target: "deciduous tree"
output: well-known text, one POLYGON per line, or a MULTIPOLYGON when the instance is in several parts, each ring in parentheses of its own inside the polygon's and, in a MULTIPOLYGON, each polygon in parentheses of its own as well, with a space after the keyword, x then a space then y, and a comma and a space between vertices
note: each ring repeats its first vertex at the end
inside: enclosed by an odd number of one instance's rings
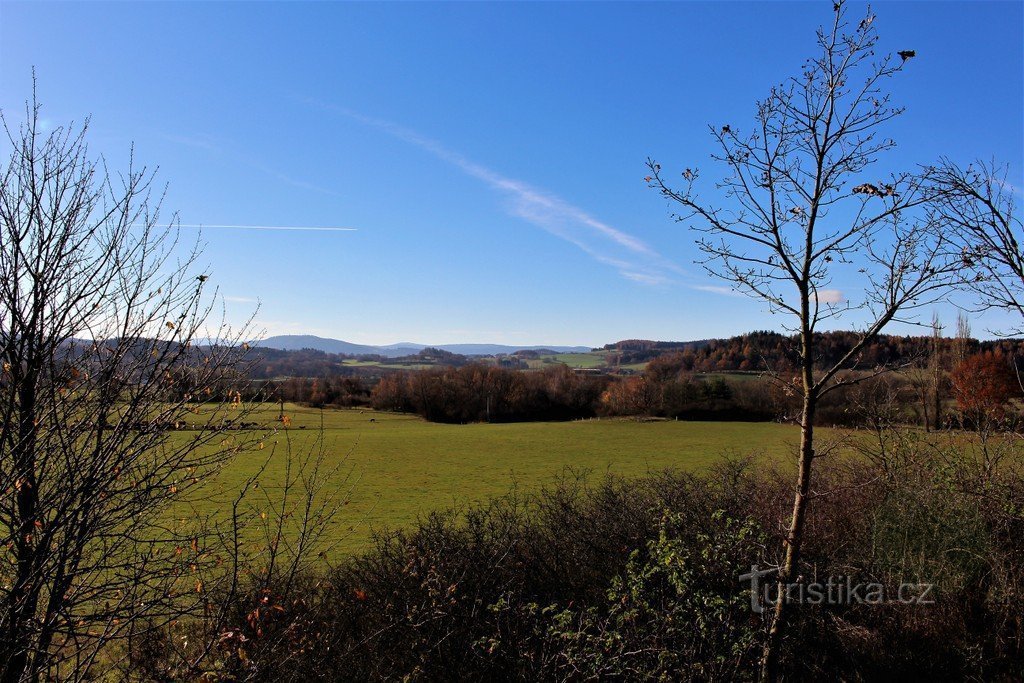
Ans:
MULTIPOLYGON (((1007 182, 1008 166, 978 161, 965 168, 948 159, 944 159, 937 167, 930 170, 931 181, 941 190, 940 199, 934 207, 936 219, 949 226, 961 239, 961 266, 971 274, 970 281, 979 296, 980 307, 1007 310, 1024 318, 1024 254, 1020 245, 1024 236, 1024 226, 1017 214, 1012 185, 1007 182)), ((1024 327, 1018 324, 1005 332, 1012 334, 1024 333, 1024 327)))
POLYGON ((213 561, 202 529, 186 510, 201 485, 243 446, 244 432, 222 430, 245 412, 237 393, 226 392, 244 353, 244 344, 211 318, 206 274, 197 268, 198 249, 183 243, 171 222, 160 223, 159 204, 149 195, 153 174, 131 162, 117 175, 88 153, 86 125, 44 131, 34 98, 20 126, 1 113, 9 155, 0 172, 0 531, 0 681, 9 682, 46 679, 81 680, 93 675, 98 656, 114 641, 156 628, 196 608, 203 592, 202 569, 213 561), (199 349, 197 340, 219 339, 199 349))
POLYGON ((1002 419, 1005 408, 1010 399, 1021 395, 1021 390, 1010 362, 999 350, 984 352, 970 356, 954 368, 950 376, 954 396, 965 419, 970 425, 978 429, 984 429, 993 422, 1002 419))
MULTIPOLYGON (((774 88, 757 106, 753 124, 747 128, 726 121, 710 129, 720 151, 712 158, 724 169, 714 201, 699 195, 701 174, 696 168, 683 169, 680 186, 667 179, 660 164, 650 160, 648 182, 681 211, 674 218, 703 234, 699 240, 707 270, 742 292, 764 302, 772 313, 780 315, 797 340, 799 381, 793 388, 801 398, 799 421, 801 432, 794 499, 778 575, 781 596, 785 585, 796 582, 816 456, 814 420, 820 398, 857 378, 839 372, 856 364, 860 354, 889 323, 906 317, 913 309, 931 303, 944 288, 956 281, 959 259, 952 259, 952 246, 926 210, 935 194, 927 179, 912 170, 881 177, 872 168, 895 143, 885 136, 885 126, 904 111, 891 103, 886 84, 908 66, 907 58, 875 55, 878 42, 872 13, 851 25, 842 2, 838 2, 831 23, 817 32, 818 53, 794 77, 774 88), (835 363, 817 369, 816 331, 854 310, 864 324, 852 348, 835 363), (857 292, 837 291, 834 283, 842 278, 863 283, 857 292)), ((781 599, 775 606, 762 661, 763 678, 777 678, 780 646, 791 606, 781 599)))

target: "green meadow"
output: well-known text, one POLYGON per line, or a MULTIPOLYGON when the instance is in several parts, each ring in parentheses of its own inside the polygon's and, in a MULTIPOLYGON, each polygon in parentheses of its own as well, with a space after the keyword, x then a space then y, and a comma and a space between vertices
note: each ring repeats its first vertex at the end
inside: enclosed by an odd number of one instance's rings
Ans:
MULTIPOLYGON (((755 454, 768 460, 780 460, 794 449, 799 432, 791 426, 768 423, 683 422, 598 419, 568 422, 451 425, 431 423, 414 416, 355 409, 318 410, 289 405, 284 409, 291 421, 290 427, 265 436, 263 449, 244 452, 204 492, 198 506, 200 514, 226 515, 226 503, 269 456, 271 461, 261 480, 265 491, 272 491, 281 480, 289 446, 294 455, 316 447, 321 430, 328 462, 342 466, 336 486, 344 488, 348 502, 334 522, 335 553, 346 554, 367 546, 373 531, 405 526, 432 510, 463 506, 507 493, 514 486, 531 491, 564 476, 615 474, 628 477, 672 468, 691 470, 708 466, 724 454, 755 454)), ((270 428, 277 424, 278 406, 264 405, 245 418, 270 428)))
POLYGON ((542 368, 548 365, 556 363, 561 363, 573 368, 599 368, 607 366, 607 352, 588 352, 586 353, 563 353, 540 356, 539 358, 528 361, 528 365, 532 368, 542 368))

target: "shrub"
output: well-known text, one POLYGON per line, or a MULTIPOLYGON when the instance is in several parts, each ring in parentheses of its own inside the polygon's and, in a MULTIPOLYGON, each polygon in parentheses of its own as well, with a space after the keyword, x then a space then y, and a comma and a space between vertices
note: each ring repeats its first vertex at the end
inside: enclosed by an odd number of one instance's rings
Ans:
MULTIPOLYGON (((244 658, 222 632, 211 666, 230 680, 488 680, 742 680, 754 677, 766 620, 750 611, 749 585, 738 578, 754 564, 773 567, 791 491, 784 476, 753 468, 751 459, 731 459, 699 475, 665 471, 635 480, 570 478, 531 496, 518 492, 467 510, 432 513, 413 527, 379 536, 374 549, 292 588, 287 600, 256 591, 229 606, 244 637, 244 658), (248 623, 263 599, 272 606, 271 618, 248 623)), ((794 609, 783 672, 787 680, 847 679, 1017 680, 1024 676, 1024 630, 1017 605, 1024 592, 1024 485, 1014 469, 977 466, 961 438, 888 431, 870 460, 828 459, 807 521, 804 559, 800 569, 804 578, 848 577, 855 582, 877 582, 892 590, 901 582, 935 583, 933 605, 804 605, 794 609)), ((149 650, 159 650, 161 639, 152 639, 149 650)))
POLYGON ((753 520, 737 521, 718 511, 711 516, 706 530, 699 531, 692 541, 683 541, 679 532, 687 527, 682 517, 666 512, 660 523, 657 538, 648 541, 646 549, 632 552, 622 575, 613 580, 604 604, 552 612, 547 636, 555 642, 551 679, 647 680, 750 680, 756 668, 762 631, 751 618, 749 595, 735 579, 747 570, 762 550, 764 537, 753 520))

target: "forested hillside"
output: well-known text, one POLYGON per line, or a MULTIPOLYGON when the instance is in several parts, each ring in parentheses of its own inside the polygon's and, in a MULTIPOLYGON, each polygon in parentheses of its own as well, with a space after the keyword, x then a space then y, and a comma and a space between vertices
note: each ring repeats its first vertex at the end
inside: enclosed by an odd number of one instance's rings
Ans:
MULTIPOLYGON (((661 342, 642 340, 625 340, 604 347, 619 365, 645 362, 672 354, 683 370, 698 372, 764 370, 770 369, 781 372, 793 370, 797 365, 793 350, 798 348, 792 337, 769 331, 757 331, 729 338, 688 342, 661 342)), ((929 353, 934 339, 930 336, 909 336, 881 335, 848 363, 850 369, 869 369, 881 365, 902 365, 914 363, 929 353)), ((1008 357, 1024 356, 1024 339, 1006 339, 982 341, 974 339, 940 338, 938 342, 943 353, 954 353, 962 357, 982 351, 1001 351, 1008 357)), ((816 346, 819 353, 815 363, 830 366, 840 361, 859 339, 858 333, 850 331, 837 331, 818 334, 816 346)))

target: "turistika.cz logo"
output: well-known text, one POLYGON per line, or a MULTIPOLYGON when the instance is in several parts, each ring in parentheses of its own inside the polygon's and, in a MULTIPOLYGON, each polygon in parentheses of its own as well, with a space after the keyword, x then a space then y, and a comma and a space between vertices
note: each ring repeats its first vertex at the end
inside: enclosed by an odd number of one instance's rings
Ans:
POLYGON ((786 584, 781 590, 777 579, 779 568, 760 569, 758 565, 753 565, 750 572, 740 576, 739 581, 750 583, 751 610, 759 615, 764 612, 766 606, 773 606, 781 599, 791 604, 824 605, 868 605, 875 606, 889 604, 929 605, 935 602, 933 595, 934 585, 929 583, 900 583, 894 590, 881 583, 866 582, 854 582, 853 577, 830 577, 824 581, 794 582, 786 584))

